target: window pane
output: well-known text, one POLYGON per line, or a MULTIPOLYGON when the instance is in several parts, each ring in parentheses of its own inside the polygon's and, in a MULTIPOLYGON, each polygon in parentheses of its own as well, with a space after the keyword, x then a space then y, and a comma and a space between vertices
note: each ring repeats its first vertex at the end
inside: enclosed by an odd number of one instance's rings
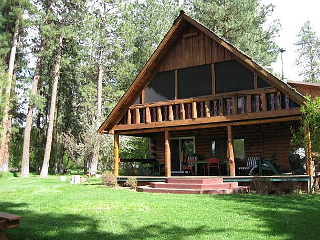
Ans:
POLYGON ((215 73, 216 89, 216 93, 221 93, 235 91, 253 89, 254 87, 253 72, 246 68, 242 64, 235 60, 231 61, 216 63, 215 66, 215 73))
POLYGON ((175 88, 174 71, 170 71, 166 72, 161 72, 156 75, 145 89, 145 102, 147 103, 163 101, 169 100, 173 100, 174 98, 175 88))
POLYGON ((235 158, 240 159, 244 159, 245 157, 244 140, 245 139, 234 139, 234 150, 235 158))
POLYGON ((212 93, 212 84, 211 69, 211 65, 204 65, 202 66, 192 67, 178 70, 178 95, 179 99, 194 97, 200 96, 211 95, 212 93))

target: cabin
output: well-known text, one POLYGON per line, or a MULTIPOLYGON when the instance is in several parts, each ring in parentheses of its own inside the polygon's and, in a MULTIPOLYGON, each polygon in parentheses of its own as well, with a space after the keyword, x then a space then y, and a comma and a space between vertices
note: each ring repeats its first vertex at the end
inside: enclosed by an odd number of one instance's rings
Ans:
POLYGON ((154 162, 153 171, 163 176, 169 177, 176 174, 182 174, 184 163, 193 158, 197 159, 192 175, 227 175, 233 177, 240 174, 249 174, 239 172, 239 167, 246 166, 248 158, 268 159, 275 157, 275 163, 283 173, 291 171, 289 161, 289 152, 293 149, 290 143, 291 135, 291 129, 299 126, 301 118, 300 107, 304 102, 304 96, 296 90, 304 88, 303 84, 295 83, 294 88, 280 80, 262 67, 245 54, 181 11, 180 15, 176 18, 171 28, 131 85, 107 118, 99 128, 98 133, 114 134, 114 174, 119 177, 119 162, 130 161, 130 159, 119 159, 119 136, 124 135, 150 138, 150 159, 145 161, 154 162), (220 159, 220 166, 219 173, 207 171, 206 160, 212 158, 220 159))

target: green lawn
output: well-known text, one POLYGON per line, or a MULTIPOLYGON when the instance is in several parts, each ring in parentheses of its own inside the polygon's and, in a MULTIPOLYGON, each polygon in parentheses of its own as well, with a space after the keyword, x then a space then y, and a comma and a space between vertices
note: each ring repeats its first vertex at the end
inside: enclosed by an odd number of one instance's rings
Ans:
POLYGON ((102 187, 96 183, 77 185, 71 185, 67 182, 61 182, 59 177, 50 177, 44 180, 37 177, 31 177, 27 179, 14 178, 6 179, 0 179, 0 210, 24 216, 20 227, 12 229, 5 230, 8 239, 57 239, 61 240, 88 239, 208 239, 320 239, 320 229, 319 225, 320 213, 320 196, 302 195, 280 196, 260 196, 252 194, 242 195, 187 195, 139 193, 126 189, 110 189, 102 187))

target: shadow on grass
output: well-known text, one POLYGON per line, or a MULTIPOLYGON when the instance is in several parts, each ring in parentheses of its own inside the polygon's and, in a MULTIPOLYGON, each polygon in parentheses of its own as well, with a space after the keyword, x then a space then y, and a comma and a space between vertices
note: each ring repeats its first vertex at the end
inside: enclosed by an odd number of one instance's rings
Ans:
POLYGON ((244 203, 242 208, 243 214, 249 215, 257 220, 259 225, 267 235, 275 237, 286 237, 282 239, 319 239, 320 235, 320 229, 318 225, 320 217, 320 196, 304 195, 265 196, 250 194, 247 195, 222 195, 217 197, 222 200, 231 201, 235 206, 240 203, 244 203))
MULTIPOLYGON (((141 227, 134 226, 126 223, 121 225, 122 231, 120 234, 118 229, 112 229, 112 226, 108 229, 104 229, 99 225, 100 221, 89 216, 73 215, 60 213, 54 214, 40 214, 36 213, 31 210, 26 210, 29 204, 21 203, 16 204, 8 202, 1 202, 0 207, 1 211, 9 212, 23 216, 20 227, 11 229, 7 229, 4 231, 9 240, 29 240, 46 239, 51 240, 96 239, 120 240, 129 239, 151 239, 158 238, 183 240, 188 236, 194 236, 201 233, 209 233, 214 230, 202 226, 187 228, 162 222, 155 224, 151 224, 141 227)), ((215 229, 214 232, 227 231, 224 229, 215 229)))

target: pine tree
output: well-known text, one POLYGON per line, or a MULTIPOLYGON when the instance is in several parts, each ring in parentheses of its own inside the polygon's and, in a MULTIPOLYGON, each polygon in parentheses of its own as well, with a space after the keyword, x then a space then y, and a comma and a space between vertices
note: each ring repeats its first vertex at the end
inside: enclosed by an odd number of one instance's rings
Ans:
POLYGON ((299 40, 298 40, 296 44, 298 56, 296 60, 296 65, 300 68, 302 68, 299 74, 303 79, 303 81, 308 82, 320 82, 320 40, 316 33, 313 29, 309 20, 301 27, 299 34, 297 36, 299 40))
POLYGON ((278 54, 278 48, 273 39, 278 35, 280 25, 278 20, 272 22, 265 31, 265 25, 267 21, 267 17, 271 15, 274 9, 273 4, 265 5, 261 5, 260 0, 187 0, 186 3, 192 15, 203 24, 206 26, 219 36, 223 38, 247 54, 262 65, 267 67, 271 65, 272 62, 276 61, 278 54))

